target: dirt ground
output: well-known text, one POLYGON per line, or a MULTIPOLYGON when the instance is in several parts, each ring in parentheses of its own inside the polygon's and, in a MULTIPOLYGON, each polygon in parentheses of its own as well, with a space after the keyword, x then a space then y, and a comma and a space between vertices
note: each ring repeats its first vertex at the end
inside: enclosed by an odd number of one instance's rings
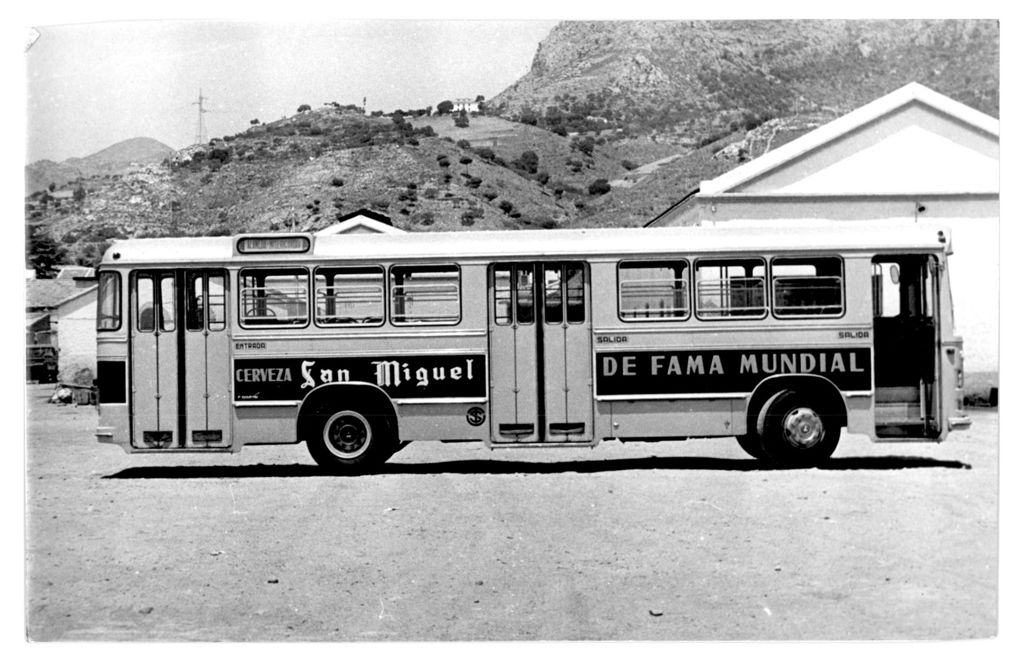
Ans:
POLYGON ((356 641, 512 640, 953 639, 993 637, 997 624, 997 412, 973 410, 974 426, 940 445, 874 445, 861 436, 846 436, 826 469, 758 470, 731 439, 642 444, 601 443, 596 449, 490 451, 479 444, 416 443, 396 455, 381 474, 351 478, 322 475, 302 446, 248 448, 238 455, 132 455, 94 441, 95 409, 46 404, 49 388, 28 387, 26 621, 30 640, 328 640, 356 641))

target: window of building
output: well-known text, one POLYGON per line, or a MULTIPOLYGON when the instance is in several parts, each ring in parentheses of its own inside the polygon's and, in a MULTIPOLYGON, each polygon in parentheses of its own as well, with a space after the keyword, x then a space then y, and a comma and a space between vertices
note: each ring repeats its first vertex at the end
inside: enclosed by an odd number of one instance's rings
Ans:
POLYGON ((384 269, 378 266, 355 267, 318 268, 314 271, 316 318, 317 324, 328 326, 374 326, 383 324, 385 312, 385 296, 384 269))
POLYGON ((765 263, 761 258, 700 259, 695 262, 696 308, 697 316, 702 319, 731 318, 758 318, 766 315, 765 294, 765 263))
POLYGON ((689 318, 689 264, 683 260, 671 261, 633 261, 620 263, 618 273, 619 316, 623 321, 676 320, 689 318))
POLYGON ((240 318, 243 326, 250 327, 279 326, 283 325, 298 326, 305 325, 308 321, 308 274, 305 268, 252 268, 240 270, 239 279, 240 318))
POLYGON ((393 324, 401 325, 458 324, 461 313, 461 298, 460 275, 458 267, 454 265, 434 265, 430 266, 396 266, 391 268, 391 320, 393 324))
POLYGON ((777 317, 840 316, 844 309, 844 295, 842 260, 838 257, 799 257, 797 258, 774 258, 771 263, 772 292, 773 298, 772 306, 773 312, 777 317))

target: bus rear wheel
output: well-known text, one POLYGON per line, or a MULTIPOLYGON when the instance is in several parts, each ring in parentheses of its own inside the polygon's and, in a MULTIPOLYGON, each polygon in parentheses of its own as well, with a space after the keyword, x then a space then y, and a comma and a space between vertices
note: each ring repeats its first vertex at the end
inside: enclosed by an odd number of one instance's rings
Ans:
POLYGON ((807 394, 794 391, 783 391, 772 397, 762 409, 757 426, 761 446, 768 459, 778 465, 790 467, 806 467, 818 465, 830 458, 838 444, 840 431, 834 417, 825 412, 819 401, 807 394))
POLYGON ((304 436, 310 454, 320 466, 341 472, 353 473, 379 466, 394 452, 393 428, 386 417, 372 416, 355 409, 340 409, 335 411, 306 417, 304 423, 304 436))

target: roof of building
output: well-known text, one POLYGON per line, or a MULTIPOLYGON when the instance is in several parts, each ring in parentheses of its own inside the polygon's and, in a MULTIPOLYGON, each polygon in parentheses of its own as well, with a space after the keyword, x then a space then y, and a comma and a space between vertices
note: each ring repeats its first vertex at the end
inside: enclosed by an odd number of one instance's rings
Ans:
POLYGON ((699 196, 727 192, 831 143, 861 128, 901 109, 916 104, 920 104, 942 115, 998 140, 999 132, 999 120, 967 106, 917 83, 912 83, 900 88, 767 153, 760 157, 739 166, 711 180, 701 181, 699 196))
POLYGON ((394 227, 390 218, 385 215, 365 209, 361 209, 338 218, 339 222, 326 227, 316 232, 317 236, 341 234, 356 232, 387 233, 398 233, 403 231, 394 227))
POLYGON ((53 309, 69 301, 93 291, 98 287, 94 284, 83 286, 75 279, 66 278, 62 279, 26 279, 26 308, 31 310, 46 309, 53 309))

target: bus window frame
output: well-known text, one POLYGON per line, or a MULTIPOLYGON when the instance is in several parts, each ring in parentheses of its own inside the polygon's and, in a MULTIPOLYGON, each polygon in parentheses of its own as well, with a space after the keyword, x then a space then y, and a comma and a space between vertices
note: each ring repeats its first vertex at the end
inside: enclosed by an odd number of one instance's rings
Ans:
POLYGON ((414 262, 416 263, 393 263, 388 266, 386 283, 387 291, 387 297, 386 310, 388 323, 395 327, 451 327, 461 325, 463 318, 463 296, 464 292, 461 265, 455 262, 433 263, 414 262), (447 267, 454 267, 457 278, 457 288, 458 315, 455 321, 440 322, 430 321, 408 322, 395 320, 394 293, 394 269, 420 268, 440 270, 447 267))
POLYGON ((847 280, 845 276, 845 261, 842 256, 836 254, 808 255, 774 255, 769 260, 768 285, 771 315, 774 319, 782 321, 791 320, 826 319, 836 319, 843 318, 847 311, 847 303, 846 290, 847 280), (827 314, 779 315, 775 307, 774 264, 777 259, 792 260, 805 259, 809 261, 821 259, 837 259, 839 263, 840 295, 840 312, 827 314))
MULTIPOLYGON (((769 279, 770 275, 768 261, 763 255, 725 255, 721 256, 713 254, 692 259, 693 309, 695 318, 705 322, 729 322, 743 320, 764 320, 769 317, 771 308, 769 298, 769 279), (764 270, 762 278, 762 309, 760 315, 733 315, 701 316, 698 285, 699 262, 721 262, 725 263, 731 261, 759 261, 764 270)), ((731 309, 715 309, 719 310, 733 310, 731 309)), ((746 278, 757 278, 755 277, 742 277, 746 278)))
POLYGON ((115 332, 122 330, 124 316, 123 305, 124 298, 122 290, 122 277, 120 272, 115 270, 101 270, 97 276, 97 304, 96 331, 104 333, 115 332), (111 316, 104 317, 102 314, 103 309, 104 277, 112 276, 116 277, 115 281, 114 296, 114 318, 117 324, 112 327, 102 327, 101 323, 105 320, 111 319, 111 316))
POLYGON ((694 317, 695 311, 693 289, 694 276, 691 259, 686 257, 680 258, 656 258, 644 259, 630 258, 619 260, 616 264, 616 311, 618 318, 621 322, 629 324, 646 323, 677 323, 687 321, 694 317), (686 268, 687 277, 685 281, 686 313, 684 317, 652 318, 648 317, 627 318, 623 316, 622 308, 621 271, 624 264, 630 267, 636 264, 667 264, 670 263, 682 263, 686 268))
POLYGON ((388 270, 380 263, 361 265, 316 265, 311 272, 311 277, 312 317, 314 325, 318 328, 378 328, 384 326, 389 319, 390 308, 389 303, 389 295, 388 270), (381 281, 381 305, 382 315, 380 321, 376 323, 357 322, 341 323, 322 322, 318 312, 317 275, 318 270, 355 270, 364 269, 368 270, 374 268, 380 271, 381 281))
POLYGON ((284 329, 293 330, 309 328, 312 318, 310 304, 311 289, 310 284, 310 270, 308 265, 302 264, 246 266, 238 269, 236 276, 238 315, 238 324, 240 328, 252 330, 269 329, 280 330, 284 329), (244 299, 243 292, 247 289, 243 285, 243 280, 246 272, 255 270, 269 271, 274 270, 301 270, 305 277, 305 301, 306 313, 304 324, 286 323, 252 324, 246 324, 246 318, 243 308, 244 299))

